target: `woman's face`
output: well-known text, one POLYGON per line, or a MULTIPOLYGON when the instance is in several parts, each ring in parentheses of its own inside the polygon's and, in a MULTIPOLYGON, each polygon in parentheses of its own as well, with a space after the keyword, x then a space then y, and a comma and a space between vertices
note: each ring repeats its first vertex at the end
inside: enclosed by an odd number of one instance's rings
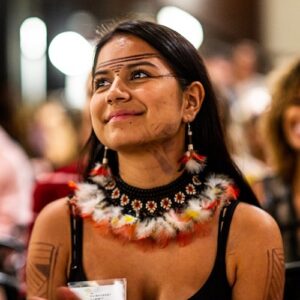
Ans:
POLYGON ((184 136, 184 127, 182 122, 184 115, 182 92, 172 70, 163 59, 157 51, 144 41, 132 35, 118 35, 104 45, 99 54, 94 75, 94 92, 91 100, 90 107, 92 124, 95 132, 100 141, 109 148, 117 151, 130 149, 167 141, 183 142, 184 136))
POLYGON ((283 128, 286 139, 291 148, 297 152, 300 152, 300 105, 298 104, 294 104, 296 105, 291 105, 287 107, 283 115, 283 128))

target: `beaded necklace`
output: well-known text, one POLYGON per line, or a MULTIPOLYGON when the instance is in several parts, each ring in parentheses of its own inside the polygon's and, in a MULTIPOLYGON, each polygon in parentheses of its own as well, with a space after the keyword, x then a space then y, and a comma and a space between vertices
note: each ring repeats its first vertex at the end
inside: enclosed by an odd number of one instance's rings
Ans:
POLYGON ((74 186, 75 192, 71 201, 81 216, 90 219, 102 234, 109 234, 126 241, 144 245, 156 245, 160 247, 165 247, 172 241, 176 241, 181 245, 186 245, 196 236, 206 235, 209 231, 210 222, 217 210, 237 199, 238 192, 233 183, 228 177, 222 175, 199 173, 201 174, 191 174, 184 172, 180 177, 170 184, 150 189, 138 189, 127 184, 119 177, 112 177, 104 184, 99 182, 96 175, 90 177, 91 181, 86 183, 79 183, 74 186))

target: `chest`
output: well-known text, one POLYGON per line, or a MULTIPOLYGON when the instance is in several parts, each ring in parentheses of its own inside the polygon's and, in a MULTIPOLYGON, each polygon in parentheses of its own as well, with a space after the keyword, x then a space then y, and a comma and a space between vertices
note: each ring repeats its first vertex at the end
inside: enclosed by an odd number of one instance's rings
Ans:
POLYGON ((162 300, 171 299, 187 299, 197 292, 204 284, 209 276, 214 264, 217 248, 217 228, 211 231, 207 236, 196 238, 193 242, 186 246, 182 247, 173 243, 162 249, 158 248, 144 250, 131 243, 125 244, 116 239, 110 237, 102 238, 94 229, 87 226, 84 240, 83 261, 85 270, 88 280, 122 278, 126 278, 127 282, 127 291, 128 299, 158 299, 162 300))

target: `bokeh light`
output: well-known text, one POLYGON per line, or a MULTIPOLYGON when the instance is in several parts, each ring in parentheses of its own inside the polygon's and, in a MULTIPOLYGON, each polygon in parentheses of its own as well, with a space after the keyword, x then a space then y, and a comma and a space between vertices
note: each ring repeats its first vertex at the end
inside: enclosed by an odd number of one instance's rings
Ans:
POLYGON ((58 34, 51 42, 49 48, 49 57, 52 64, 63 73, 66 75, 73 76, 79 75, 87 72, 91 68, 93 53, 93 49, 89 42, 85 38, 79 34, 73 31, 69 31, 58 34))
POLYGON ((185 11, 178 8, 174 6, 166 6, 161 8, 157 15, 157 22, 170 28, 176 31, 182 35, 187 39, 193 44, 195 48, 199 48, 203 41, 203 29, 201 23, 194 17, 190 14, 185 11))

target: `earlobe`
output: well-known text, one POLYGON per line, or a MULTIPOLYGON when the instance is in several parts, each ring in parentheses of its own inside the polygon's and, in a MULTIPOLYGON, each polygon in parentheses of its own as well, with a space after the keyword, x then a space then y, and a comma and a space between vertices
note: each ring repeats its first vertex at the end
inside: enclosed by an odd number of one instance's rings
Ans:
POLYGON ((195 118, 197 114, 200 110, 205 96, 205 91, 203 86, 201 82, 197 81, 194 81, 188 86, 184 92, 184 110, 183 121, 186 122, 192 122, 195 118))

